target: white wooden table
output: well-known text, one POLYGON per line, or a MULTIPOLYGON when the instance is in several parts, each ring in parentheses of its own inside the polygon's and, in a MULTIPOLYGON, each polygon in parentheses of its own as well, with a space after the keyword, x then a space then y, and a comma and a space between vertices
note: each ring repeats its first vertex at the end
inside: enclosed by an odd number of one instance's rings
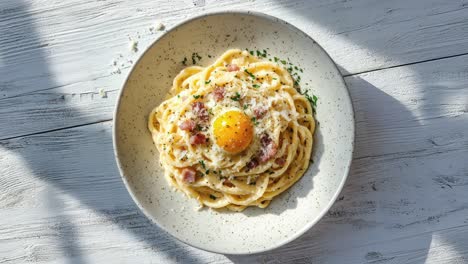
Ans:
POLYGON ((451 0, 383 1, 367 0, 269 1, 191 0, 177 1, 117 0, 0 0, 0 263, 248 263, 468 263, 468 1, 451 0), (152 224, 139 212, 122 183, 114 161, 111 136, 112 114, 116 96, 125 75, 138 54, 162 32, 148 30, 160 20, 168 28, 193 15, 213 11, 234 9, 254 10, 274 15, 290 22, 309 34, 320 43, 340 67, 352 95, 356 118, 356 149, 351 173, 340 197, 325 218, 298 240, 271 252, 250 256, 233 256, 208 253, 182 244, 152 224), (133 52, 128 48, 129 37, 138 41, 139 52, 133 52))

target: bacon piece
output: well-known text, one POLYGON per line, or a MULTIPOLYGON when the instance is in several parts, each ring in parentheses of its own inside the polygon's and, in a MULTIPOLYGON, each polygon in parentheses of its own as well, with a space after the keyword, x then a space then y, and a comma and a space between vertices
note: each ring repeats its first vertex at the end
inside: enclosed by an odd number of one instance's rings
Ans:
POLYGON ((228 72, 238 71, 240 69, 238 65, 236 64, 228 64, 226 67, 228 72))
POLYGON ((223 182, 223 185, 227 186, 232 188, 232 187, 236 186, 234 184, 227 179, 226 178, 223 182))
POLYGON ((279 157, 281 158, 277 158, 275 161, 275 163, 281 166, 282 166, 286 163, 286 159, 283 157, 279 157))
POLYGON ((267 112, 267 109, 263 107, 258 107, 254 109, 254 114, 257 119, 260 119, 264 117, 267 112))
POLYGON ((192 183, 195 182, 196 171, 194 169, 190 168, 183 168, 181 173, 183 181, 188 183, 192 183))
POLYGON ((272 140, 269 136, 268 134, 264 133, 263 133, 260 139, 260 140, 262 147, 265 147, 269 145, 272 141, 272 140))
POLYGON ((196 133, 190 137, 190 144, 194 145, 198 145, 201 144, 206 143, 206 136, 204 134, 200 133, 196 133))
POLYGON ((255 158, 253 159, 246 164, 246 166, 249 170, 254 168, 258 166, 259 164, 258 160, 255 158))
POLYGON ((267 133, 263 134, 260 140, 262 147, 262 149, 259 156, 259 160, 262 164, 263 163, 267 161, 275 156, 277 152, 277 146, 268 135, 267 133))
POLYGON ((216 101, 218 102, 224 99, 225 94, 225 90, 224 87, 220 86, 216 86, 215 90, 213 91, 213 95, 216 101))
POLYGON ((192 104, 192 109, 195 115, 197 115, 200 120, 204 121, 208 121, 209 119, 209 114, 203 102, 195 102, 193 103, 192 104))
POLYGON ((188 119, 184 121, 179 125, 179 127, 180 129, 188 131, 193 131, 196 126, 196 125, 195 121, 188 119))

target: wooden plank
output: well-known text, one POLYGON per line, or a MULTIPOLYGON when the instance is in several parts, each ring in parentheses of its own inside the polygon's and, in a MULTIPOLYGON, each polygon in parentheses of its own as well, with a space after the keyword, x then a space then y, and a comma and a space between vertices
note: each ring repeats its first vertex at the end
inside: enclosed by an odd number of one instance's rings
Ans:
MULTIPOLYGON (((423 263, 467 263, 467 210, 466 195, 468 183, 468 122, 467 55, 346 77, 356 110, 357 131, 356 153, 351 175, 339 200, 325 218, 312 230, 296 241, 270 253, 246 257, 225 256, 207 253, 178 243, 141 216, 126 192, 116 171, 111 147, 110 122, 102 123, 14 139, 0 141, 0 263, 47 262, 65 263, 110 262, 174 263, 181 262, 204 263, 256 262, 279 263, 423 263)), ((198 7, 189 1, 132 1, 131 7, 120 1, 54 1, 39 0, 28 2, 7 0, 0 3, 0 121, 0 139, 97 122, 110 119, 117 89, 136 54, 128 50, 128 35, 139 40, 141 51, 156 35, 147 30, 156 19, 170 26, 191 14, 224 9, 254 9, 281 17, 300 27, 319 41, 338 63, 345 74, 356 73, 461 54, 467 51, 467 20, 466 1, 395 1, 381 3, 368 0, 332 1, 216 1, 197 1, 198 7), (117 58, 122 73, 111 75, 111 61, 117 58), (107 98, 100 97, 98 91, 102 88, 108 91, 107 98)))
MULTIPOLYGON (((321 243, 322 241, 320 236, 314 238, 302 239, 301 245, 297 244, 285 247, 274 251, 269 254, 265 254, 254 256, 227 256, 235 263, 382 263, 386 264, 403 263, 466 263, 468 258, 466 244, 466 237, 468 234, 467 225, 450 228, 392 239, 388 239, 382 238, 384 241, 365 244, 357 247, 351 244, 329 248, 321 243)), ((333 237, 335 241, 340 240, 342 236, 333 237)))
POLYGON ((206 254, 176 241, 141 215, 123 185, 114 162, 110 134, 111 122, 98 124, 13 140, 3 141, 0 145, 0 210, 0 263, 50 262, 63 263, 112 263, 116 261, 122 262, 155 263, 203 263, 223 260, 223 256, 206 254))
MULTIPOLYGON (((162 21, 169 27, 193 14, 226 9, 249 8, 284 18, 304 30, 318 40, 343 69, 343 73, 353 73, 463 53, 467 50, 464 41, 468 30, 463 30, 466 9, 453 1, 443 1, 420 4, 413 2, 403 4, 396 2, 382 4, 353 0, 343 3, 329 0, 317 2, 301 1, 283 2, 279 1, 255 2, 230 1, 208 2, 202 7, 179 1, 165 1, 156 7, 154 3, 146 1, 134 1, 131 8, 117 1, 96 1, 80 2, 64 1, 54 2, 37 0, 27 3, 21 1, 8 0, 0 2, 0 35, 5 37, 0 39, 0 123, 9 125, 0 127, 0 139, 36 133, 54 129, 92 123, 110 119, 117 92, 129 68, 138 55, 128 49, 128 37, 139 40, 140 53, 161 32, 151 33, 148 28, 158 20, 162 21), (359 11, 364 8, 372 15, 363 17, 359 11), (107 92, 107 99, 98 95, 101 89, 107 92), (436 37, 428 29, 440 29, 436 37), (381 49, 387 53, 382 60, 381 49), (395 8, 400 4, 407 8, 395 8), (117 66, 110 65, 115 59, 117 66), (120 74, 115 73, 116 68, 120 69, 120 74), (428 28, 416 30, 424 25, 428 28), (357 57, 360 63, 355 63, 357 57)), ((456 80, 463 81, 467 79, 461 58, 449 71, 439 67, 436 76, 447 74, 459 74, 456 80)))
MULTIPOLYGON (((464 88, 467 76, 464 56, 347 77, 355 105, 357 138, 355 156, 350 177, 339 200, 318 226, 296 241, 271 253, 258 255, 244 259, 229 256, 231 261, 288 262, 315 260, 329 262, 349 259, 357 263, 377 261, 392 263, 433 261, 437 262, 445 256, 454 261, 462 261, 466 256, 463 246, 466 241, 466 227, 468 204, 465 199, 468 186, 468 140, 467 89, 464 88), (455 233, 449 228, 457 228, 455 233)), ((60 261, 61 257, 70 258, 83 255, 90 259, 109 260, 118 253, 124 259, 132 257, 135 251, 142 256, 160 258, 160 252, 153 252, 148 248, 159 248, 159 243, 170 244, 171 238, 155 235, 156 231, 138 214, 119 178, 113 158, 110 134, 111 122, 96 124, 14 139, 0 141, 0 205, 1 215, 19 215, 13 223, 10 217, 0 218, 5 235, 0 235, 0 242, 7 249, 8 259, 30 259, 39 254, 45 259, 60 261), (38 229, 30 230, 15 226, 18 222, 33 223, 35 221, 56 225, 63 225, 66 230, 91 228, 97 235, 89 237, 88 231, 76 231, 79 244, 71 244, 38 229), (46 245, 58 247, 54 252, 34 251, 34 245, 43 240, 36 236, 53 237, 46 245), (73 219, 74 226, 55 217, 55 210, 69 216, 60 216, 73 219), (129 221, 112 220, 122 214, 131 216, 129 221), (106 237, 119 241, 118 246, 110 242, 106 237), (24 229, 24 237, 14 238, 24 229), (88 209, 90 213, 83 213, 82 208, 88 209), (32 249, 25 253, 22 248, 32 249)), ((223 263, 228 260, 221 256, 206 253, 175 243, 167 256, 178 256, 185 261, 193 261, 188 256, 187 250, 200 258, 200 262, 210 261, 223 263)), ((327 103, 319 99, 319 104, 327 103)))
MULTIPOLYGON (((378 152, 367 158, 367 149, 360 147, 366 142, 359 142, 351 175, 339 200, 324 219, 314 228, 300 239, 272 252, 244 258, 216 255, 194 249, 176 242, 166 234, 149 223, 137 210, 126 191, 118 175, 114 161, 110 136, 111 122, 96 124, 14 139, 1 141, 0 154, 0 216, 1 229, 0 234, 1 253, 4 262, 52 261, 101 262, 118 258, 123 260, 153 258, 157 261, 178 261, 226 263, 230 261, 295 263, 312 261, 329 262, 349 259, 353 263, 380 261, 384 263, 418 262, 432 259, 436 262, 445 256, 454 261, 462 261, 466 256, 466 241, 468 204, 466 200, 468 167, 465 161, 468 156, 468 139, 465 134, 459 140, 446 144, 432 145, 415 155, 410 151, 392 153, 378 152), (448 249, 455 253, 448 254, 448 249)), ((358 133, 366 122, 358 123, 358 133)), ((369 134, 369 141, 374 141, 373 134, 369 134)))
MULTIPOLYGON (((398 152, 404 150, 415 151, 439 144, 449 144, 462 136, 466 130, 466 121, 468 90, 464 87, 468 79, 468 67, 465 62, 468 56, 445 59, 346 77, 345 80, 351 92, 355 108, 357 123, 365 122, 357 135, 358 142, 366 142, 363 146, 362 157, 378 154, 398 152), (448 132, 442 128, 448 126, 453 128, 448 132), (370 137, 376 141, 369 141, 370 137)), ((96 80, 107 90, 107 98, 102 98, 97 91, 81 91, 81 85, 70 85, 65 87, 8 98, 0 100, 0 123, 9 123, 10 125, 0 127, 0 139, 65 127, 74 126, 111 119, 117 93, 104 83, 105 79, 96 80)), ((322 99, 319 103, 328 103, 322 99)))
POLYGON ((311 1, 300 0, 290 1, 227 1, 195 1, 199 6, 190 1, 161 1, 157 3, 143 0, 136 0, 130 5, 118 0, 100 1, 54 1, 40 0, 30 1, 4 0, 0 5, 0 75, 2 79, 0 87, 0 98, 79 83, 92 82, 83 88, 81 92, 100 88, 100 84, 92 81, 108 76, 114 67, 109 64, 121 54, 125 59, 117 61, 123 75, 129 67, 129 60, 134 60, 137 55, 128 49, 128 37, 139 40, 140 53, 157 35, 148 30, 158 20, 162 21, 169 27, 191 16, 211 11, 242 9, 258 11, 280 17, 296 25, 315 38, 331 55, 346 75, 404 64, 468 53, 468 10, 466 1, 445 1, 441 0, 419 1, 388 1, 384 3, 367 0, 350 0, 345 2, 333 0, 311 1))

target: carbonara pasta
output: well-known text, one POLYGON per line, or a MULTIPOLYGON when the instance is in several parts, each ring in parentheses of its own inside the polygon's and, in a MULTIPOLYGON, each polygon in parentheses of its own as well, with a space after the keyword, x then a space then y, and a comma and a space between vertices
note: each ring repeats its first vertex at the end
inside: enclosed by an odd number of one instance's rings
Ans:
POLYGON ((240 211, 249 206, 267 207, 273 198, 286 190, 302 177, 308 167, 312 148, 315 123, 309 101, 294 88, 294 81, 288 71, 275 62, 263 61, 245 51, 233 49, 227 51, 211 65, 206 67, 190 66, 181 71, 175 78, 166 100, 150 113, 148 126, 155 144, 160 154, 160 164, 164 168, 167 181, 178 190, 199 201, 202 206, 240 211))

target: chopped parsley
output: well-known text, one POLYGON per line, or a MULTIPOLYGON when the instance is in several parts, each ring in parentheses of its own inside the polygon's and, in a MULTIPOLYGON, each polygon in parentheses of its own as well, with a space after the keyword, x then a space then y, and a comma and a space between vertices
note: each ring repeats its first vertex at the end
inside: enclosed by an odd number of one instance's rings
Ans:
POLYGON ((215 200, 217 199, 216 196, 215 196, 211 194, 209 195, 210 199, 215 200))
POLYGON ((254 51, 249 51, 249 52, 253 57, 254 55, 254 51))
POLYGON ((260 88, 260 85, 256 84, 251 85, 255 88, 260 88))
POLYGON ((307 91, 303 93, 302 93, 310 103, 312 107, 314 114, 316 110, 318 97, 314 95, 310 96, 307 92, 307 91))
POLYGON ((278 57, 274 57, 274 61, 277 62, 279 61, 279 58, 278 57))
POLYGON ((255 75, 250 72, 246 69, 244 69, 244 73, 245 71, 251 78, 255 79, 255 75))
POLYGON ((206 168, 205 164, 203 160, 200 160, 199 162, 203 168, 203 169, 207 169, 206 168))
POLYGON ((201 96, 202 95, 193 95, 194 99, 199 99, 201 96))
POLYGON ((184 57, 183 61, 182 62, 183 65, 187 66, 187 57, 184 57))
POLYGON ((210 115, 213 115, 212 109, 210 108, 209 107, 208 112, 210 115))
POLYGON ((313 104, 316 108, 317 104, 318 97, 314 95, 312 96, 313 104))
POLYGON ((211 83, 211 80, 207 80, 209 81, 205 81, 205 84, 207 84, 211 83))
POLYGON ((249 105, 248 104, 244 104, 243 107, 244 111, 245 110, 247 109, 249 105))
POLYGON ((236 92, 235 96, 229 98, 232 100, 235 101, 239 101, 241 97, 239 92, 236 92))
POLYGON ((251 120, 254 124, 256 127, 259 123, 256 118, 257 117, 252 117, 251 120))
POLYGON ((285 60, 281 60, 281 63, 285 65, 287 64, 287 61, 285 60))
POLYGON ((209 168, 208 170, 206 170, 205 174, 207 174, 207 176, 210 172, 209 168))
POLYGON ((197 123, 196 128, 198 131, 202 131, 203 129, 203 128, 199 123, 198 125, 197 123))

